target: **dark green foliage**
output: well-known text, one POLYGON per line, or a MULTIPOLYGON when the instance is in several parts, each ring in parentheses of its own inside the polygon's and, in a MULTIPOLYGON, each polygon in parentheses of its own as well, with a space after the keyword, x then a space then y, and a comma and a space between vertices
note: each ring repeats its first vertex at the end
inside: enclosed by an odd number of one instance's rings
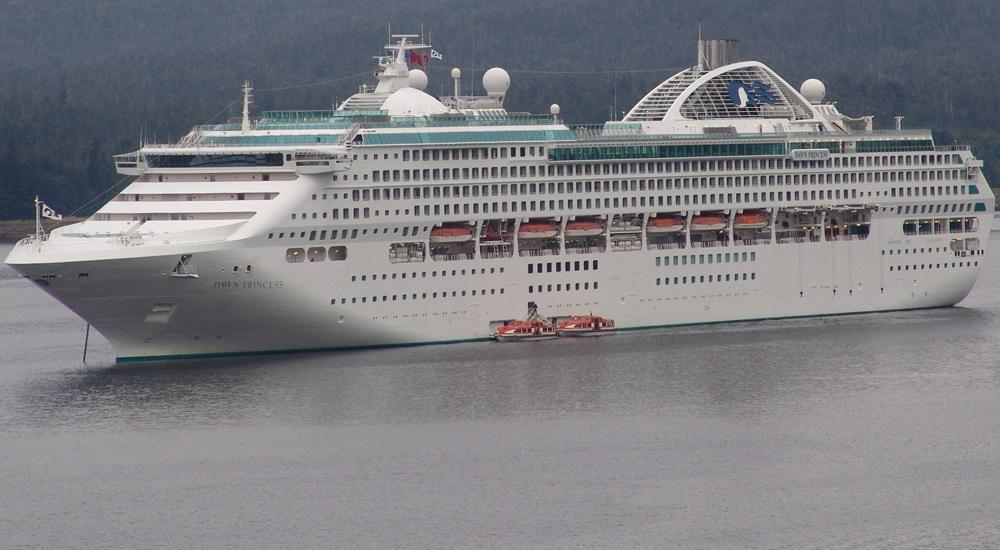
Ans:
POLYGON ((793 3, 771 0, 682 1, 537 0, 388 2, 376 0, 219 1, 109 0, 0 0, 0 218, 31 217, 31 198, 36 192, 66 214, 118 181, 109 155, 134 149, 143 135, 150 141, 177 139, 193 125, 238 115, 240 83, 249 78, 258 89, 254 110, 328 108, 354 91, 359 79, 272 91, 266 90, 339 78, 372 70, 372 57, 385 41, 387 23, 397 32, 418 32, 422 22, 445 59, 431 65, 429 91, 435 94, 451 89, 447 71, 453 66, 465 67, 464 90, 490 66, 504 66, 512 75, 509 109, 544 113, 554 101, 570 122, 600 122, 631 107, 643 94, 672 73, 694 62, 698 18, 702 19, 705 37, 736 37, 743 41, 743 58, 765 61, 796 86, 807 77, 821 78, 844 112, 852 115, 875 114, 877 126, 890 127, 893 115, 906 114, 905 126, 935 128, 940 143, 967 142, 986 162, 987 176, 1000 183, 1000 43, 994 32, 1000 25, 1000 4, 994 1, 875 2, 858 0, 793 3), (546 74, 519 71, 661 70, 626 73, 546 74))

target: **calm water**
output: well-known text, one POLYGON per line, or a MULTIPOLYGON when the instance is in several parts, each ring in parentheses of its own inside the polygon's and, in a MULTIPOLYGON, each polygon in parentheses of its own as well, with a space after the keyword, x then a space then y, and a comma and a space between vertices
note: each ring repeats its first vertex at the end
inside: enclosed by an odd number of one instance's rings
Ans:
POLYGON ((996 548, 1000 541, 1000 267, 988 260, 986 271, 962 308, 637 332, 598 339, 510 344, 491 343, 167 364, 114 366, 110 348, 99 336, 91 340, 90 365, 80 363, 85 324, 40 291, 0 266, 0 548, 221 548, 225 547, 324 548, 739 548, 996 548))

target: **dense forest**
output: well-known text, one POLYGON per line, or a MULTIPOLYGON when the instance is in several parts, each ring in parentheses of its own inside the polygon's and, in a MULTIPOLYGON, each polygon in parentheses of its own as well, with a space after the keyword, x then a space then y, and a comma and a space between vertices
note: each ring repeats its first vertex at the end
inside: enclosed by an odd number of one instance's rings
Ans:
POLYGON ((109 156, 135 149, 143 135, 149 141, 175 140, 193 126, 238 115, 240 84, 248 78, 257 89, 254 110, 329 108, 367 81, 390 25, 394 32, 427 32, 443 58, 428 69, 432 94, 449 89, 448 69, 462 66, 465 91, 476 85, 484 69, 501 65, 513 75, 507 108, 542 113, 555 101, 569 122, 598 122, 627 109, 664 78, 694 62, 699 19, 706 37, 741 39, 743 58, 763 60, 794 85, 811 76, 824 80, 830 97, 849 115, 875 114, 877 127, 891 127, 893 115, 905 115, 905 127, 933 127, 938 143, 967 142, 986 163, 987 176, 1000 185, 1000 83, 1000 3, 992 0, 790 2, 778 0, 647 0, 612 2, 605 0, 424 0, 417 2, 370 0, 107 0, 0 0, 0 219, 30 217, 36 192, 62 213, 88 213, 100 205, 92 199, 121 182, 109 156))

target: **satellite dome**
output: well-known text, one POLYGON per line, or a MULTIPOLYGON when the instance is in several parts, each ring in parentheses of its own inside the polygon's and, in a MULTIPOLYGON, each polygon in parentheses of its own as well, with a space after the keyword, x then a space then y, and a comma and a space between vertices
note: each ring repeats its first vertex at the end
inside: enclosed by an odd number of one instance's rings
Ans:
POLYGON ((494 67, 485 72, 482 79, 483 87, 489 96, 501 96, 505 94, 510 85, 510 78, 508 73, 503 69, 498 67, 494 67))
POLYGON ((393 92, 382 104, 381 109, 388 112, 389 116, 423 116, 446 113, 448 109, 440 102, 429 94, 411 87, 406 87, 393 92))
POLYGON ((460 69, 456 67, 457 68, 452 68, 450 74, 452 79, 457 79, 461 78, 461 71, 460 69))
POLYGON ((425 72, 419 69, 410 69, 408 75, 409 87, 422 91, 426 89, 428 82, 428 78, 425 72))
POLYGON ((822 102, 825 96, 826 89, 824 84, 819 79, 808 79, 800 86, 800 92, 805 99, 813 104, 818 104, 822 102))
POLYGON ((550 107, 550 114, 555 115, 561 114, 560 113, 560 106, 557 104, 552 104, 550 107))

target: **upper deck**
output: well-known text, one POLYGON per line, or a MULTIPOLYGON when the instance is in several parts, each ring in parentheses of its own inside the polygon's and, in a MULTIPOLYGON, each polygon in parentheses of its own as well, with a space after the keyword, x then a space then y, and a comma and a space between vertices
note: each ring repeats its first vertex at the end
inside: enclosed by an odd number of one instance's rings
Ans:
POLYGON ((455 95, 436 98, 426 93, 427 73, 409 66, 413 59, 428 60, 417 53, 430 45, 407 42, 412 36, 399 34, 397 43, 387 45, 390 55, 379 57, 374 91, 365 86, 334 110, 263 111, 258 119, 250 118, 251 87, 244 85, 243 117, 226 123, 196 126, 177 143, 144 145, 139 151, 115 157, 120 172, 137 176, 148 171, 236 171, 259 170, 295 172, 335 171, 349 168, 352 149, 365 147, 408 148, 509 145, 545 146, 548 162, 655 158, 784 155, 807 149, 826 150, 799 157, 828 154, 928 150, 935 147, 930 130, 874 130, 871 117, 852 118, 840 113, 835 103, 824 102, 825 84, 810 78, 797 90, 762 62, 738 60, 738 45, 733 41, 701 41, 698 64, 671 76, 640 99, 623 120, 592 124, 569 124, 560 118, 560 106, 552 105, 549 116, 507 111, 503 106, 511 78, 499 67, 483 73, 484 96, 461 96, 459 88, 460 71, 454 68, 455 95))

